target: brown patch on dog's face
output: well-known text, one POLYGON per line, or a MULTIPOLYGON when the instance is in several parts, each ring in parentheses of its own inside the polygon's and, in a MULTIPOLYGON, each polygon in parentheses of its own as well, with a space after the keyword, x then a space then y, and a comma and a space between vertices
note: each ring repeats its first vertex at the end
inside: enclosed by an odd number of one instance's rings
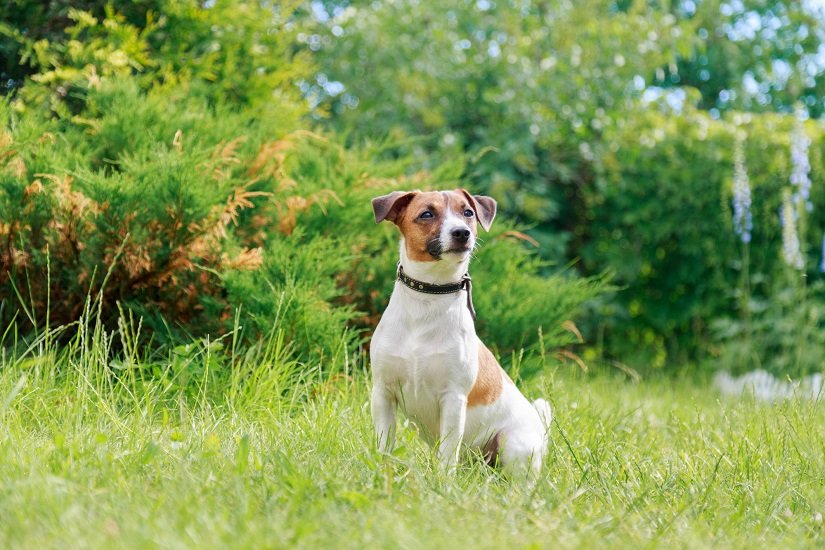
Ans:
POLYGON ((478 363, 478 373, 474 384, 468 396, 467 407, 490 404, 496 401, 503 391, 504 380, 509 378, 503 371, 490 350, 479 340, 478 363))
POLYGON ((444 253, 468 253, 474 244, 478 225, 488 229, 495 215, 496 207, 495 201, 488 197, 473 195, 462 189, 450 191, 440 191, 426 192, 416 191, 408 192, 398 191, 372 199, 372 204, 376 222, 387 220, 391 221, 399 227, 404 237, 407 256, 412 260, 426 262, 439 260, 444 253), (445 231, 444 223, 449 218, 453 218, 445 231), (467 228, 472 234, 474 238, 468 239, 467 228), (454 228, 457 234, 451 234, 454 228))
POLYGON ((477 233, 477 227, 475 211, 465 195, 460 190, 437 192, 421 192, 415 193, 411 200, 399 213, 396 222, 404 237, 407 254, 411 260, 426 262, 439 260, 444 252, 445 243, 442 238, 442 229, 444 222, 450 214, 458 217, 464 221, 475 237, 477 233), (465 217, 465 213, 472 214, 465 217))

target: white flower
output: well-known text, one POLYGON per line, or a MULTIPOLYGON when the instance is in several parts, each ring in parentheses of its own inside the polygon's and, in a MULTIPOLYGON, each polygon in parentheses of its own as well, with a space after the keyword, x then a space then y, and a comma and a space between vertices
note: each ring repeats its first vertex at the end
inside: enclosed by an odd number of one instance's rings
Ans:
POLYGON ((800 243, 797 232, 796 225, 796 217, 790 191, 786 189, 783 194, 783 198, 781 215, 782 231, 783 255, 784 261, 788 266, 801 271, 804 267, 804 261, 801 252, 800 243))
POLYGON ((749 243, 751 240, 752 223, 751 204, 751 192, 744 159, 744 150, 743 139, 741 135, 737 133, 734 148, 733 202, 733 221, 735 233, 740 236, 743 243, 749 243))
POLYGON ((790 182, 795 189, 793 197, 794 203, 799 204, 804 203, 807 210, 812 211, 812 204, 810 200, 810 193, 811 181, 809 176, 810 170, 810 164, 808 152, 811 141, 805 133, 804 124, 805 112, 799 107, 796 112, 796 121, 791 138, 791 169, 790 182))

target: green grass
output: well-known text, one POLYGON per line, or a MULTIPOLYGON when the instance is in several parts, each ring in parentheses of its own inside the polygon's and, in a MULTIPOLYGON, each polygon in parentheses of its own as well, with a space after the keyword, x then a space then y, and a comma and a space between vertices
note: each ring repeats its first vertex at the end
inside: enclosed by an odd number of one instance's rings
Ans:
POLYGON ((815 546, 822 536, 825 507, 825 416, 819 404, 791 402, 769 407, 747 400, 721 401, 706 387, 666 379, 633 384, 608 374, 586 377, 558 371, 528 385, 527 394, 549 396, 557 414, 547 463, 535 488, 507 481, 479 461, 465 461, 454 478, 446 476, 434 464, 432 452, 407 428, 400 431, 398 450, 389 458, 373 451, 368 404, 368 376, 361 370, 323 374, 288 361, 277 340, 271 346, 234 356, 236 376, 223 376, 205 344, 180 366, 180 349, 166 357, 142 358, 141 368, 155 370, 150 381, 142 381, 136 366, 106 365, 96 344, 74 345, 57 354, 46 351, 20 359, 3 358, 0 370, 0 548, 108 547, 205 547, 468 548, 666 546, 688 547, 772 545, 815 546), (182 390, 180 373, 199 365, 202 376, 182 390))

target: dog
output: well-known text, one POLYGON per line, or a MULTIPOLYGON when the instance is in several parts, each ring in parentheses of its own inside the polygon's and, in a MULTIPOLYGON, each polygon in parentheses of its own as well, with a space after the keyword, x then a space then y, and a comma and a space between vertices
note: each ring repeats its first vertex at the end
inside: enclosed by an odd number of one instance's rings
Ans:
POLYGON ((550 405, 542 398, 529 403, 476 334, 468 265, 477 241, 478 225, 487 231, 495 218, 497 205, 494 199, 458 189, 453 191, 413 192, 395 192, 372 199, 376 224, 388 219, 400 229, 400 257, 395 285, 387 307, 372 337, 370 351, 373 378, 371 409, 379 451, 388 452, 393 449, 396 426, 396 412, 399 406, 430 442, 437 445, 438 460, 450 473, 455 471, 461 448, 478 448, 489 464, 499 464, 508 475, 538 475, 546 452, 552 415, 550 405))

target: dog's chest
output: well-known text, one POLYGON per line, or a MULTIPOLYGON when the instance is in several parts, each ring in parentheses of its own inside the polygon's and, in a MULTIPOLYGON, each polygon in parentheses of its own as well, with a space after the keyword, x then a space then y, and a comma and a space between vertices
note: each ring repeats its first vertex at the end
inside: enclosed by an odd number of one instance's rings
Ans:
POLYGON ((409 416, 437 435, 441 396, 452 390, 466 395, 475 380, 478 366, 478 341, 463 295, 409 297, 410 291, 402 288, 403 294, 396 289, 374 335, 371 344, 371 360, 375 382, 382 384, 395 394, 399 404, 409 416))

